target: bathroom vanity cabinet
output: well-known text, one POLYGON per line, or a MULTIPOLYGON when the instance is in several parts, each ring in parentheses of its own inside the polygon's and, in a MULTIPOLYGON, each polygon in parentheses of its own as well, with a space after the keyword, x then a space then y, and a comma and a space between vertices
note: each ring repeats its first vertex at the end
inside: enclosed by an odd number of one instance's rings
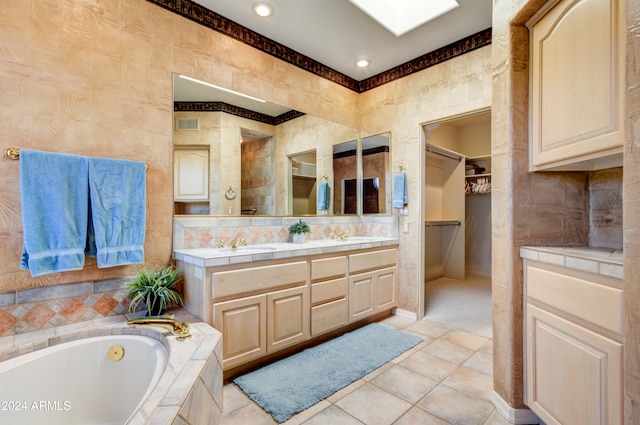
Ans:
POLYGON ((561 0, 556 2, 551 2, 527 23, 530 33, 530 165, 531 171, 544 170, 592 170, 622 166, 622 150, 624 138, 623 118, 625 69, 624 46, 624 0, 561 0))
POLYGON ((612 264, 591 258, 576 257, 571 252, 562 254, 542 252, 539 258, 552 258, 551 263, 526 259, 524 265, 525 297, 525 400, 530 409, 548 425, 583 424, 600 425, 622 423, 622 404, 623 302, 622 280, 610 274, 612 264))
POLYGON ((196 261, 183 255, 177 258, 177 268, 183 276, 184 308, 221 331, 223 340, 223 367, 226 371, 331 332, 390 311, 397 306, 397 245, 360 249, 352 249, 344 243, 340 247, 343 251, 309 255, 310 250, 290 251, 282 258, 243 262, 235 264, 207 265, 205 261, 196 261))

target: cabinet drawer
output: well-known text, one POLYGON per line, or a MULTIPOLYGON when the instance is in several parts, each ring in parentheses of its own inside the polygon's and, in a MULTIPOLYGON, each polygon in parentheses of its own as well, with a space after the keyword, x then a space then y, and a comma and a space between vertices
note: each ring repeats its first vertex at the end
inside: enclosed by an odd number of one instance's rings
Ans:
POLYGON ((528 264, 526 271, 527 295, 530 299, 537 300, 574 316, 621 335, 623 328, 622 316, 623 302, 623 294, 622 290, 587 280, 583 278, 538 267, 528 264))
POLYGON ((316 306, 311 308, 311 334, 314 336, 348 325, 348 305, 347 300, 344 298, 338 300, 316 306))
POLYGON ((349 255, 349 270, 351 273, 394 266, 396 265, 397 257, 397 250, 395 248, 391 249, 349 255))
POLYGON ((268 266, 256 267, 214 273, 212 278, 213 292, 216 298, 222 298, 238 294, 264 291, 273 288, 290 286, 299 283, 305 283, 307 280, 307 261, 300 261, 300 262, 272 265, 268 266))
POLYGON ((347 293, 347 279, 345 278, 338 279, 312 284, 311 291, 311 302, 313 305, 332 300, 346 297, 347 293))
POLYGON ((311 279, 314 280, 326 279, 332 277, 343 276, 346 274, 347 266, 347 260, 345 255, 340 257, 336 257, 311 260, 311 279))

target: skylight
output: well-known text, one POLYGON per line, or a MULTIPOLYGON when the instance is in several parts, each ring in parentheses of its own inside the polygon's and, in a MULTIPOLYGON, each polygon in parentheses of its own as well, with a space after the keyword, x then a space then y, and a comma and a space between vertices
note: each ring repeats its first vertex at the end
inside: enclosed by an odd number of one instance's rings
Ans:
POLYGON ((460 6, 455 0, 348 0, 392 33, 398 37, 460 6))

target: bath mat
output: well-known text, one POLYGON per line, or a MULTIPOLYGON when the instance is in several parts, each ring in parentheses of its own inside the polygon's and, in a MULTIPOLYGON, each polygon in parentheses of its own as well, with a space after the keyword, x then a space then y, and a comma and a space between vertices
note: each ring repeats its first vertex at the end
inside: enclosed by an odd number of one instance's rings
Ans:
POLYGON ((283 422, 355 381, 418 344, 422 339, 390 328, 383 325, 373 323, 361 328, 233 379, 234 383, 279 423, 283 422))

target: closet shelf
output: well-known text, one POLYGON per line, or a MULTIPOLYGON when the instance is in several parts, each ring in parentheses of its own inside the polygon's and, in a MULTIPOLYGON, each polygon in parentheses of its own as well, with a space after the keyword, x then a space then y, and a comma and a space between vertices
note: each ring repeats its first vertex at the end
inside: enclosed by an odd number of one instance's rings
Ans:
POLYGON ((491 173, 481 173, 483 174, 465 175, 465 179, 474 178, 491 177, 491 173))
POLYGON ((448 226, 460 226, 461 222, 458 220, 426 220, 425 222, 425 226, 427 227, 448 226))

